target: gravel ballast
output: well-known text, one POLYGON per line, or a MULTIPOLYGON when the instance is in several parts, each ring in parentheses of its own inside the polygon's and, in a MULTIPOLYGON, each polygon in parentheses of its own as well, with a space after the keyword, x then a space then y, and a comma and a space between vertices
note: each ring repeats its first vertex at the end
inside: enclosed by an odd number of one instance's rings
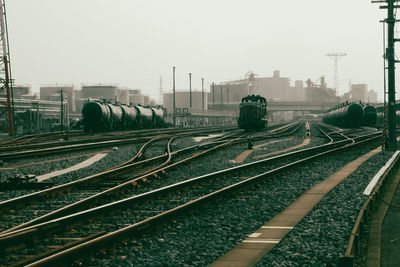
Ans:
MULTIPOLYGON (((364 148, 330 156, 287 173, 278 178, 237 194, 233 199, 225 200, 211 208, 195 212, 192 216, 182 217, 167 225, 159 232, 141 239, 128 241, 128 246, 120 246, 110 255, 105 259, 85 263, 114 266, 121 265, 141 266, 165 264, 170 265, 196 265, 201 266, 209 264, 228 251, 274 216, 284 210, 287 206, 312 187, 340 169, 347 163, 368 152, 371 148, 364 148)), ((300 233, 299 242, 291 242, 293 248, 278 249, 284 244, 286 239, 273 250, 270 255, 262 259, 259 266, 267 266, 274 263, 290 266, 299 262, 300 265, 315 264, 336 264, 340 253, 344 252, 347 241, 359 209, 358 205, 362 205, 364 197, 354 197, 357 193, 361 194, 369 180, 383 166, 382 162, 387 160, 391 155, 384 152, 371 159, 329 194, 314 211, 316 215, 308 215, 299 225, 300 233), (317 235, 311 232, 315 230, 302 229, 301 224, 306 222, 313 226, 317 220, 322 220, 318 227, 317 235), (296 252, 301 243, 304 249, 314 256, 307 256, 307 252, 296 252), (301 237, 305 233, 310 235, 306 243, 301 237), (337 193, 341 198, 333 196, 333 191, 344 190, 337 193), (335 210, 330 217, 323 213, 335 210), (330 242, 334 245, 327 246, 324 242, 330 242), (364 179, 364 185, 356 179, 364 179), (343 217, 346 217, 347 223, 342 223, 343 217), (326 238, 321 238, 318 234, 323 234, 326 238), (334 229, 336 234, 331 235, 334 229), (345 201, 347 205, 340 204, 345 201), (332 239, 341 241, 328 241, 332 239), (351 185, 356 184, 357 188, 351 185)), ((288 238, 297 231, 293 230, 288 238)))

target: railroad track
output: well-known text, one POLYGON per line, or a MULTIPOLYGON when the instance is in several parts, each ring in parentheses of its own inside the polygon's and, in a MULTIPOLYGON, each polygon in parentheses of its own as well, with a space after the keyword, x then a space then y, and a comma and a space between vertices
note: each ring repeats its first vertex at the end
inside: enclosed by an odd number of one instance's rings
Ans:
MULTIPOLYGON (((138 162, 133 161, 140 159, 149 144, 156 141, 154 139, 144 144, 135 157, 127 162, 100 173, 72 182, 6 201, 0 203, 0 211, 2 218, 3 224, 1 228, 7 231, 11 231, 37 223, 52 219, 98 205, 105 203, 111 199, 115 200, 115 196, 122 198, 127 190, 131 195, 132 189, 148 182, 164 173, 205 155, 230 144, 248 142, 247 138, 242 138, 242 132, 228 133, 212 141, 203 144, 191 146, 177 151, 171 152, 170 146, 172 138, 166 148, 167 154, 163 154, 138 162), (20 220, 26 221, 24 214, 35 215, 36 219, 24 223, 20 220), (66 194, 75 196, 67 202, 65 196, 66 194), (136 170, 141 170, 133 175, 123 175, 126 173, 131 173, 136 170), (17 218, 14 221, 9 219, 13 217, 17 218), (176 162, 170 165, 172 159, 176 162), (11 222, 12 224, 4 224, 4 222, 11 222)), ((289 125, 271 134, 266 134, 263 138, 275 138, 278 134, 287 135, 297 131, 301 124, 298 123, 289 125)))
MULTIPOLYGON (((81 253, 91 252, 95 248, 97 249, 133 235, 140 235, 144 232, 180 214, 191 211, 195 208, 206 205, 249 186, 273 177, 282 172, 323 156, 380 138, 377 134, 371 134, 355 138, 355 142, 344 140, 294 152, 259 161, 198 177, 149 192, 75 214, 1 235, 0 240, 1 247, 10 249, 14 246, 26 245, 25 240, 36 240, 42 244, 54 244, 56 240, 60 246, 60 240, 68 241, 77 240, 75 244, 70 244, 68 249, 60 248, 46 253, 46 246, 43 247, 43 253, 34 260, 42 264, 55 264, 59 262, 74 260, 81 253), (247 169, 257 170, 258 174, 251 177, 245 175, 247 169), (122 228, 126 217, 137 218, 135 223, 125 221, 129 226, 122 228), (273 162, 287 162, 282 165, 271 169, 271 164, 273 162), (111 217, 116 213, 123 211, 120 217, 111 217), (120 222, 120 225, 115 226, 109 221, 120 222), (186 194, 188 190, 192 191, 190 197, 186 194), (172 199, 169 204, 161 204, 172 199), (86 237, 82 237, 82 233, 86 233, 86 237)), ((18 255, 18 252, 13 252, 12 255, 18 255)), ((39 249, 35 252, 40 254, 39 249)), ((17 261, 22 259, 13 259, 17 261)))
POLYGON ((89 149, 98 148, 128 144, 146 141, 156 137, 181 136, 197 134, 206 134, 230 131, 240 131, 236 128, 230 127, 231 128, 212 127, 214 128, 184 129, 162 130, 161 132, 155 131, 150 132, 142 130, 140 133, 136 133, 134 138, 130 135, 124 137, 120 136, 103 137, 92 140, 64 141, 60 143, 43 143, 19 146, 15 147, 0 147, 0 160, 6 161, 35 156, 42 156, 51 154, 68 152, 73 151, 79 151, 89 149))
POLYGON ((341 140, 348 139, 364 131, 364 129, 362 128, 343 129, 327 124, 319 123, 315 123, 314 121, 313 125, 319 129, 320 131, 324 132, 324 136, 325 135, 333 141, 334 140, 341 140))

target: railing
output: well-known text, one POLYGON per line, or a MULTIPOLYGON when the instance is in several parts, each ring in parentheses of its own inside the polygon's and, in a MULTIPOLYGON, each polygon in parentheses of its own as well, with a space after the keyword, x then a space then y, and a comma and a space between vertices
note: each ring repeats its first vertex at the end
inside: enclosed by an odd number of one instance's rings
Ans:
POLYGON ((386 189, 385 185, 386 185, 390 177, 396 174, 400 165, 400 155, 399 153, 382 175, 370 196, 368 198, 361 209, 354 226, 350 236, 345 254, 341 255, 338 266, 354 266, 355 259, 359 256, 360 252, 360 242, 364 237, 369 235, 365 230, 368 225, 369 220, 377 209, 379 205, 385 194, 386 189))

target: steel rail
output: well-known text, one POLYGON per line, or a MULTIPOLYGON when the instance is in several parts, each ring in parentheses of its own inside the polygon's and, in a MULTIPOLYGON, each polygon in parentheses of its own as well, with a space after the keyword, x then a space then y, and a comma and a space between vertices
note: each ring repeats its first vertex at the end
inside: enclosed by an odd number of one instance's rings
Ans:
POLYGON ((118 139, 129 139, 135 137, 150 137, 154 136, 158 134, 174 134, 188 132, 192 132, 196 131, 201 133, 211 131, 217 130, 228 131, 237 130, 237 128, 229 127, 209 127, 207 128, 197 128, 193 129, 181 128, 166 128, 147 130, 142 130, 126 132, 109 132, 102 133, 95 137, 87 135, 85 135, 83 139, 58 142, 50 142, 34 144, 28 144, 17 146, 0 146, 0 152, 9 151, 34 149, 35 148, 42 148, 54 146, 59 145, 68 145, 81 144, 87 142, 97 142, 113 140, 118 139))
MULTIPOLYGON (((184 204, 166 211, 161 214, 151 217, 127 227, 109 233, 58 253, 32 263, 27 266, 48 266, 68 262, 95 252, 100 248, 108 247, 118 241, 126 239, 130 236, 138 236, 181 214, 191 212, 195 209, 219 200, 233 193, 275 176, 281 172, 329 154, 374 140, 379 139, 378 135, 362 140, 354 144, 344 144, 344 146, 336 147, 295 161, 285 165, 249 178, 190 201, 184 204)), ((4 245, 13 243, 28 237, 32 234, 41 235, 45 235, 56 232, 70 224, 75 224, 79 221, 84 221, 107 213, 111 213, 118 209, 129 207, 152 199, 166 193, 192 187, 193 185, 215 178, 228 175, 245 167, 246 166, 239 166, 233 168, 198 177, 136 196, 110 204, 99 207, 83 212, 61 218, 45 223, 26 228, 9 234, 0 236, 0 244, 4 245)), ((247 167, 252 164, 246 164, 247 167)))
MULTIPOLYGON (((347 141, 349 140, 344 140, 336 143, 330 144, 326 144, 316 147, 294 151, 281 155, 275 156, 270 158, 257 161, 245 164, 209 174, 201 176, 201 177, 178 183, 179 184, 186 184, 196 180, 208 178, 207 179, 223 174, 226 175, 236 172, 241 171, 251 167, 255 167, 259 165, 264 165, 267 163, 271 163, 271 161, 281 160, 290 156, 298 156, 305 153, 313 155, 318 155, 327 151, 334 151, 347 147, 356 145, 347 141)), ((101 207, 107 207, 115 205, 118 203, 126 203, 135 198, 136 196, 114 202, 114 204, 106 204, 101 207)), ((367 140, 379 138, 379 136, 374 135, 365 136, 359 137, 360 141, 357 144, 364 141, 362 140, 367 140)), ((5 233, 0 233, 0 240, 5 236, 22 231, 31 228, 29 227, 22 229, 11 232, 5 233)), ((77 214, 87 213, 91 211, 96 211, 100 208, 98 207, 77 214)), ((177 162, 170 165, 166 167, 169 168, 180 163, 181 162, 177 162)), ((151 173, 142 177, 146 177, 155 174, 151 173)), ((124 186, 123 184, 118 187, 124 186)), ((69 215, 65 217, 69 217, 69 215)))
MULTIPOLYGON (((79 211, 92 206, 85 206, 91 203, 98 204, 97 199, 114 194, 127 189, 140 182, 142 179, 149 180, 153 174, 155 176, 158 174, 164 172, 170 167, 156 171, 157 167, 148 171, 149 175, 139 176, 132 180, 132 178, 121 186, 123 187, 118 186, 114 187, 81 200, 73 204, 71 204, 57 210, 49 212, 49 213, 27 222, 6 230, 3 233, 11 231, 37 223, 56 218, 57 217, 64 216, 70 213, 79 211), (154 173, 150 173, 153 169, 154 173)), ((44 198, 46 195, 40 192, 38 192, 22 197, 21 197, 0 203, 0 210, 7 210, 22 206, 29 201, 40 201, 40 198, 44 198)), ((173 166, 171 167, 177 166, 202 155, 224 146, 222 143, 227 141, 220 139, 232 137, 235 133, 231 133, 216 139, 212 144, 214 146, 218 146, 198 154, 194 157, 191 157, 181 161, 173 166)), ((185 153, 197 148, 204 148, 203 145, 196 145, 171 153, 175 156, 185 153)), ((297 127, 291 127, 281 131, 282 134, 290 134, 297 130, 299 126, 297 127), (290 130, 290 132, 286 131, 290 130)), ((228 140, 231 143, 247 142, 247 139, 236 138, 235 140, 228 140)), ((47 194, 55 195, 55 189, 47 189, 47 194)), ((66 190, 59 186, 59 190, 70 191, 72 189, 66 190)), ((71 182, 76 186, 78 182, 71 182)), ((160 155, 157 159, 163 158, 160 155)), ((159 170, 162 166, 158 166, 159 170)))
MULTIPOLYGON (((222 144, 218 142, 213 147, 199 153, 196 153, 180 161, 167 166, 171 159, 171 156, 175 156, 179 154, 186 153, 196 149, 198 145, 193 146, 170 153, 170 148, 168 148, 169 155, 158 156, 157 159, 168 157, 167 161, 157 167, 153 168, 144 174, 134 176, 134 179, 130 179, 118 185, 95 194, 86 198, 37 218, 1 232, 2 233, 6 233, 31 225, 63 216, 65 216, 73 212, 77 212, 88 208, 88 205, 97 205, 100 199, 102 199, 111 195, 116 195, 137 185, 142 181, 147 181, 153 177, 155 177, 169 169, 188 162, 215 150, 224 147, 229 143, 233 143, 237 139, 229 140, 222 144)), ((20 197, 0 203, 0 210, 8 210, 14 207, 18 207, 30 200, 30 201, 45 197, 44 192, 38 192, 29 195, 20 197)), ((104 173, 112 173, 115 171, 124 170, 134 164, 123 166, 117 169, 107 171, 104 173)), ((48 193, 54 193, 51 189, 42 190, 48 193)), ((86 182, 86 178, 82 178, 82 182, 86 182)), ((65 191, 65 187, 61 189, 65 191)), ((100 174, 101 176, 105 174, 100 174)))
MULTIPOLYGON (((44 148, 40 148, 23 151, 12 151, 5 153, 0 153, 0 159, 4 161, 14 159, 30 157, 35 155, 39 155, 41 156, 49 154, 54 155, 55 153, 59 153, 75 151, 97 148, 127 144, 135 143, 137 142, 150 140, 148 135, 144 137, 133 137, 125 139, 115 139, 96 142, 91 142, 87 143, 87 141, 52 147, 46 144, 44 148)), ((197 133, 206 133, 219 132, 224 129, 218 128, 206 130, 196 130, 184 131, 179 133, 169 134, 162 134, 157 137, 167 137, 179 135, 182 136, 189 135, 197 133)))

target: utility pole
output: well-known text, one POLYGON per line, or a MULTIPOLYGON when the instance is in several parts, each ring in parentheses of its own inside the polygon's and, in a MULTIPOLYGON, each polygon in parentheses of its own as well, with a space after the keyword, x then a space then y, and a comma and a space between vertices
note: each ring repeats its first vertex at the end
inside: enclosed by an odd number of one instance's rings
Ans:
POLYGON ((226 87, 227 93, 227 104, 229 104, 229 86, 226 87))
POLYGON ((63 106, 64 102, 63 95, 63 89, 61 89, 60 92, 60 120, 61 131, 65 130, 64 129, 64 110, 63 106))
POLYGON ((380 0, 376 1, 372 1, 372 3, 383 3, 388 4, 384 6, 380 6, 380 9, 388 9, 387 17, 384 21, 386 22, 388 26, 386 55, 388 74, 388 145, 386 149, 390 151, 397 151, 396 120, 396 114, 395 91, 395 65, 398 61, 395 60, 395 55, 394 50, 396 41, 400 41, 400 39, 394 39, 394 28, 396 20, 394 14, 394 9, 400 7, 400 6, 395 4, 400 1, 400 0, 380 0))
POLYGON ((192 75, 193 74, 189 73, 189 87, 190 101, 190 110, 192 107, 192 92, 191 79, 192 75))
POLYGON ((175 69, 176 69, 174 65, 173 68, 173 124, 175 128, 176 126, 176 113, 175 96, 175 69))
POLYGON ((346 53, 328 53, 325 55, 329 57, 333 60, 334 64, 334 85, 335 95, 336 97, 336 93, 339 91, 338 66, 338 61, 343 57, 347 55, 346 53))
POLYGON ((204 78, 202 78, 202 110, 204 115, 204 108, 205 110, 204 105, 204 78))
POLYGON ((220 88, 220 101, 221 107, 222 109, 223 100, 222 91, 223 87, 221 83, 220 88))
POLYGON ((215 85, 213 81, 212 86, 212 92, 213 106, 215 103, 215 86, 214 88, 215 85))
POLYGON ((159 96, 159 104, 162 105, 163 103, 163 86, 162 75, 160 75, 160 81, 159 96))
POLYGON ((6 112, 8 113, 9 131, 10 136, 15 134, 14 127, 13 109, 12 100, 12 93, 10 90, 10 81, 8 51, 8 41, 6 29, 6 21, 5 6, 2 0, 0 0, 0 46, 1 46, 0 50, 0 54, 2 58, 0 65, 0 75, 3 77, 0 77, 0 91, 4 89, 6 90, 6 94, 7 102, 6 111, 0 114, 1 115, 6 112))

